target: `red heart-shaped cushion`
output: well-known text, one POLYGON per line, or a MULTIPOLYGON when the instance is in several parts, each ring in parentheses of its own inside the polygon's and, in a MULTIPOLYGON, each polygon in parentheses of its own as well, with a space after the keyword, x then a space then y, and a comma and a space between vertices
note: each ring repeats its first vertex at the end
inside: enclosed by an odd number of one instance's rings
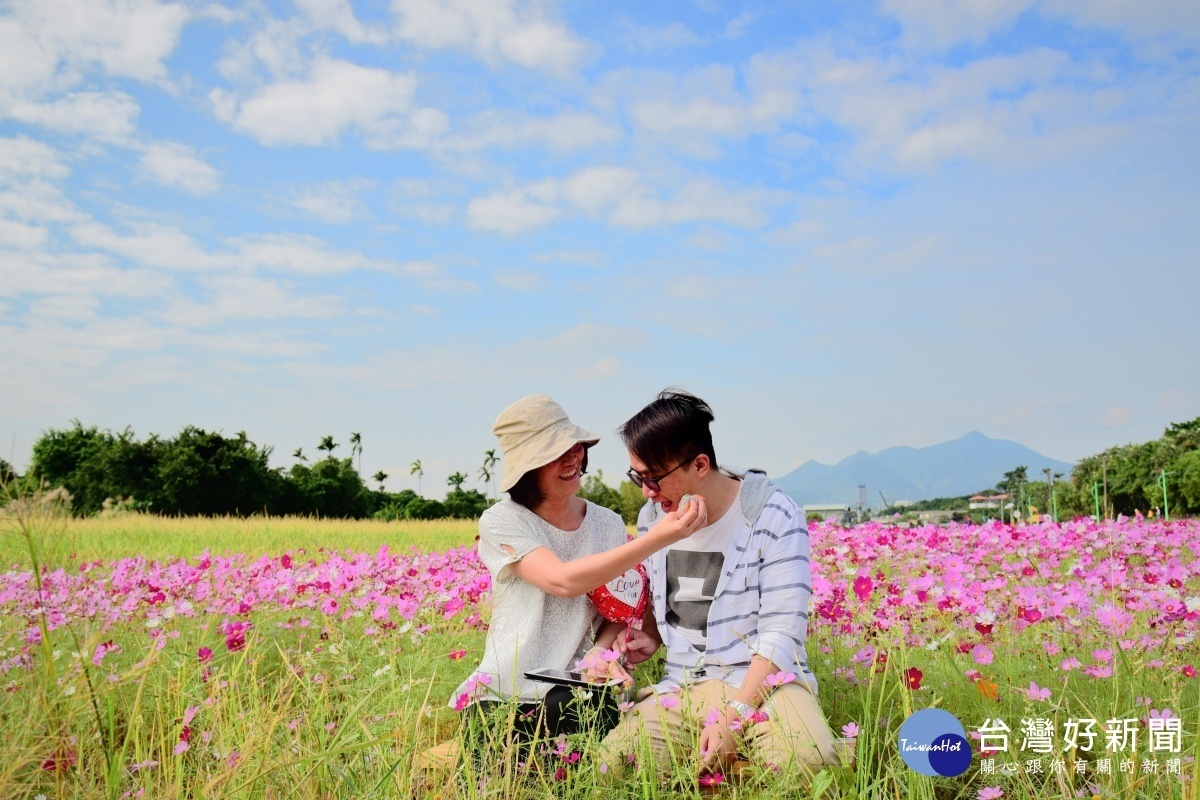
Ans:
POLYGON ((629 623, 640 622, 645 611, 649 595, 649 587, 647 574, 643 565, 639 564, 607 583, 588 593, 589 598, 603 617, 611 621, 629 623))

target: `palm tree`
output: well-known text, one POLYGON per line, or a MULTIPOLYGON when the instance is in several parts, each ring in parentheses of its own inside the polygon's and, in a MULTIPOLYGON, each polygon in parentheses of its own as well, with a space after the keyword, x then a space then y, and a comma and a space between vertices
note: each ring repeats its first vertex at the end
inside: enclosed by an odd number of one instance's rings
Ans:
POLYGON ((361 438, 361 434, 357 432, 351 432, 349 439, 352 447, 351 452, 351 458, 353 458, 357 452, 358 458, 358 471, 361 475, 361 455, 362 451, 361 438))
POLYGON ((333 441, 333 437, 330 435, 322 436, 320 443, 317 447, 318 450, 328 451, 328 458, 332 458, 332 451, 341 445, 333 441))
POLYGON ((302 448, 298 447, 293 454, 293 458, 297 459, 301 461, 307 462, 307 458, 302 454, 302 448))
POLYGON ((380 470, 373 477, 373 479, 378 482, 381 493, 384 489, 384 484, 388 477, 388 475, 384 471, 380 470))
POLYGON ((461 491, 461 485, 468 480, 468 476, 460 471, 456 471, 447 478, 447 484, 453 487, 453 491, 457 493, 457 492, 461 491))
MULTIPOLYGON (((485 457, 480 472, 481 479, 485 482, 485 491, 494 477, 494 469, 499 460, 496 455, 496 451, 494 448, 485 451, 485 457)), ((495 495, 494 489, 493 494, 495 495)))
POLYGON ((410 466, 410 475, 415 474, 418 478, 418 495, 421 495, 421 479, 424 473, 420 459, 415 459, 410 466))

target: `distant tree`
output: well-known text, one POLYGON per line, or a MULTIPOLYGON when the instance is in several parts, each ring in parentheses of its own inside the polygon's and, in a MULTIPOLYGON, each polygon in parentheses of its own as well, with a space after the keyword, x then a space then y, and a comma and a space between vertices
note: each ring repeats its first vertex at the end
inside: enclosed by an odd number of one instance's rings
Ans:
POLYGON ((309 460, 303 455, 302 448, 298 447, 291 456, 298 460, 303 462, 307 462, 309 460))
POLYGON ((405 511, 405 519, 442 519, 448 516, 445 506, 439 501, 418 496, 418 497, 407 504, 405 511))
POLYGON ((446 516, 464 519, 478 518, 490 503, 486 496, 474 489, 466 490, 456 488, 447 494, 443 504, 446 516))
POLYGON ((289 512, 294 513, 339 518, 361 518, 369 516, 374 506, 372 494, 363 483, 350 458, 336 460, 331 456, 309 466, 302 464, 293 465, 288 474, 289 494, 287 503, 289 512))
POLYGON ((420 498, 412 489, 405 489, 396 493, 384 493, 377 509, 373 514, 373 518, 388 521, 402 520, 410 518, 408 511, 409 505, 420 498))
POLYGON ((356 453, 358 458, 358 470, 361 475, 361 460, 362 448, 361 433, 356 432, 352 432, 349 437, 349 440, 351 444, 351 458, 355 458, 356 453))
POLYGON ((420 494, 421 488, 421 479, 424 473, 420 459, 415 459, 410 466, 410 475, 415 474, 418 479, 418 494, 420 494))
POLYGON ((387 473, 380 469, 372 478, 379 484, 379 490, 382 492, 384 489, 384 484, 388 477, 387 473))
POLYGON ((603 479, 603 470, 597 470, 596 474, 585 476, 578 496, 595 504, 620 513, 622 509, 621 496, 619 492, 606 484, 603 479))
POLYGON ((484 460, 479 473, 481 478, 485 484, 485 493, 494 478, 494 473, 495 465, 500 461, 496 454, 495 448, 484 451, 484 460))
POLYGON ((631 525, 635 524, 641 510, 646 504, 647 500, 642 493, 642 489, 626 479, 621 484, 618 490, 620 498, 620 512, 626 524, 631 525))
POLYGON ((468 480, 468 476, 464 473, 457 471, 447 477, 447 484, 453 488, 453 491, 460 491, 463 484, 468 480))
POLYGON ((327 453, 327 458, 332 459, 333 450, 340 446, 340 444, 335 442, 330 434, 322 437, 316 449, 328 452, 327 453))

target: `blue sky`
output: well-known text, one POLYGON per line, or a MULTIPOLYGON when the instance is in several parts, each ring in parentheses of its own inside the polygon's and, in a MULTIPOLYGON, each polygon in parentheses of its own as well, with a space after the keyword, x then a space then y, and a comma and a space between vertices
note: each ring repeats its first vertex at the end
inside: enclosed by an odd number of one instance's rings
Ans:
POLYGON ((327 435, 363 434, 363 472, 388 471, 390 489, 416 485, 407 464, 422 459, 426 494, 439 494, 450 471, 478 471, 496 413, 523 394, 549 392, 583 425, 607 436, 593 457, 612 483, 628 465, 612 431, 666 385, 683 385, 713 403, 720 459, 781 474, 811 458, 830 463, 858 450, 934 444, 976 429, 1069 461, 1114 444, 1156 438, 1168 423, 1200 415, 1200 269, 1200 6, 1190 0, 885 0, 879 3, 593 3, 510 0, 300 0, 294 3, 162 3, 149 0, 4 0, 0 7, 0 421, 5 457, 23 466, 39 432, 71 420, 168 436, 189 423, 275 445, 278 466, 327 435))

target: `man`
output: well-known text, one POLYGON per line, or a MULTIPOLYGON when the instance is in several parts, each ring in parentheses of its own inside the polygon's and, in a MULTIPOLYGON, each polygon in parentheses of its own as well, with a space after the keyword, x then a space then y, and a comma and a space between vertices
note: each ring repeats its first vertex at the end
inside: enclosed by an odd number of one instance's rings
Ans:
POLYGON ((666 675, 605 739, 601 755, 610 770, 618 770, 640 752, 638 741, 645 735, 659 760, 699 733, 699 767, 717 771, 740 753, 781 769, 790 763, 813 773, 823 764, 838 764, 833 738, 816 699, 817 685, 805 651, 811 585, 808 532, 802 511, 760 471, 738 473, 718 467, 709 427, 714 415, 706 402, 685 392, 668 390, 618 429, 630 454, 630 478, 648 500, 638 518, 640 535, 665 514, 678 510, 685 495, 702 495, 707 506, 708 524, 689 537, 651 556, 646 562, 653 594, 644 629, 617 638, 632 665, 649 658, 660 644, 666 647, 666 675))

